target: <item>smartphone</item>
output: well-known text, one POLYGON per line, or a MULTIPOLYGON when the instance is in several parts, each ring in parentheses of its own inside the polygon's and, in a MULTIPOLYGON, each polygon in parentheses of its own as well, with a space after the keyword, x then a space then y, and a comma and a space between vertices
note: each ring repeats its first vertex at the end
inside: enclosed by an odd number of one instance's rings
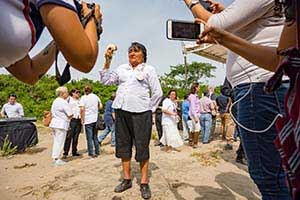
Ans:
POLYGON ((167 20, 167 38, 170 40, 175 40, 190 41, 194 41, 198 39, 199 35, 203 29, 203 25, 192 22, 186 21, 173 20, 169 19, 171 20, 167 20))

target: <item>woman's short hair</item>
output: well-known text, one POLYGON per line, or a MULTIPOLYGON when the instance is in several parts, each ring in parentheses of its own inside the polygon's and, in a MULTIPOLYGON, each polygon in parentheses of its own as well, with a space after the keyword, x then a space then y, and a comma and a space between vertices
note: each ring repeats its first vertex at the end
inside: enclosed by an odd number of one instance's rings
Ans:
POLYGON ((128 52, 133 48, 135 48, 139 50, 141 50, 141 51, 143 55, 144 60, 143 58, 143 60, 146 64, 147 58, 147 51, 146 47, 142 44, 137 42, 132 42, 130 47, 128 48, 128 52))
POLYGON ((56 90, 56 96, 60 96, 61 94, 65 92, 68 93, 68 89, 64 86, 60 86, 62 87, 58 87, 56 90))
POLYGON ((176 96, 177 99, 177 93, 175 89, 171 89, 168 93, 167 96, 168 94, 168 98, 172 92, 175 92, 176 96))
POLYGON ((196 85, 192 85, 191 90, 190 88, 190 92, 191 94, 195 94, 197 91, 198 86, 196 85))
POLYGON ((71 95, 72 97, 73 93, 79 92, 81 91, 77 88, 72 89, 69 93, 70 97, 71 95))

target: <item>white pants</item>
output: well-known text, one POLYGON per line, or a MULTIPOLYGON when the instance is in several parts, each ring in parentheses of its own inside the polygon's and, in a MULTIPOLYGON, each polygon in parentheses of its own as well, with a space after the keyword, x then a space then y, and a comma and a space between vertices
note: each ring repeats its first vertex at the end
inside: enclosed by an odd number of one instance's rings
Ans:
POLYGON ((59 129, 53 128, 53 142, 52 157, 53 159, 57 159, 59 158, 64 146, 65 141, 67 132, 67 130, 61 129, 59 129))

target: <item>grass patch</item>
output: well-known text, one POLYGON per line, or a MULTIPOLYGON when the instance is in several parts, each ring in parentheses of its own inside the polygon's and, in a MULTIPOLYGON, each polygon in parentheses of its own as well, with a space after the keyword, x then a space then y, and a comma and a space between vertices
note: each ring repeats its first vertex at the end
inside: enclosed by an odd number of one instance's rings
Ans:
POLYGON ((7 156, 15 154, 17 151, 17 146, 12 147, 12 143, 9 141, 8 136, 7 134, 4 140, 2 148, 0 150, 0 155, 3 156, 7 156))
POLYGON ((200 163, 203 166, 217 166, 217 164, 219 164, 221 157, 221 155, 220 157, 221 151, 219 150, 214 150, 216 151, 204 152, 205 153, 197 152, 193 152, 191 155, 191 156, 196 158, 200 163))

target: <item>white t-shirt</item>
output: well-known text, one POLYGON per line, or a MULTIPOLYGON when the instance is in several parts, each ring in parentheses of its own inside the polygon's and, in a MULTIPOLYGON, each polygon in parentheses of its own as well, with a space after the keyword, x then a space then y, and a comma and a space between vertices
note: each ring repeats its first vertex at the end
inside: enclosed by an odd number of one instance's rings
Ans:
POLYGON ((0 17, 0 67, 7 67, 13 64, 17 61, 25 57, 38 40, 44 28, 44 24, 38 10, 42 5, 47 4, 53 4, 60 5, 64 7, 68 8, 77 12, 74 4, 73 0, 0 0, 0 9, 1 7, 0 17))
POLYGON ((3 105, 2 109, 1 110, 1 114, 4 115, 5 115, 9 118, 14 118, 23 117, 24 115, 24 113, 22 105, 16 102, 13 104, 7 103, 3 105))
POLYGON ((51 109, 52 119, 49 126, 51 128, 56 128, 61 129, 68 130, 70 121, 68 117, 72 115, 72 111, 70 106, 68 102, 62 98, 60 96, 53 101, 51 109))
POLYGON ((90 94, 82 96, 80 102, 80 106, 84 107, 85 111, 85 120, 84 124, 89 124, 94 123, 97 121, 98 113, 98 109, 100 104, 101 106, 101 101, 99 97, 96 95, 92 93, 90 93, 90 94))
MULTIPOLYGON (((283 27, 284 19, 274 16, 274 9, 275 5, 274 0, 236 0, 224 10, 220 13, 212 15, 208 20, 208 24, 212 25, 219 28, 224 29, 252 43, 270 47, 277 47, 283 27)), ((234 87, 241 83, 258 82, 265 82, 274 74, 271 72, 260 68, 234 53, 229 50, 226 64, 227 72, 226 76, 233 87, 234 87)))
MULTIPOLYGON (((172 111, 173 112, 177 112, 176 107, 177 107, 175 103, 170 100, 169 98, 165 98, 162 104, 162 110, 172 111)), ((162 115, 162 125, 167 124, 173 124, 175 123, 176 125, 176 117, 174 115, 170 115, 163 112, 162 115)))
POLYGON ((74 119, 78 119, 82 118, 80 116, 80 102, 79 98, 78 100, 74 98, 70 97, 68 101, 72 111, 73 117, 74 119))

